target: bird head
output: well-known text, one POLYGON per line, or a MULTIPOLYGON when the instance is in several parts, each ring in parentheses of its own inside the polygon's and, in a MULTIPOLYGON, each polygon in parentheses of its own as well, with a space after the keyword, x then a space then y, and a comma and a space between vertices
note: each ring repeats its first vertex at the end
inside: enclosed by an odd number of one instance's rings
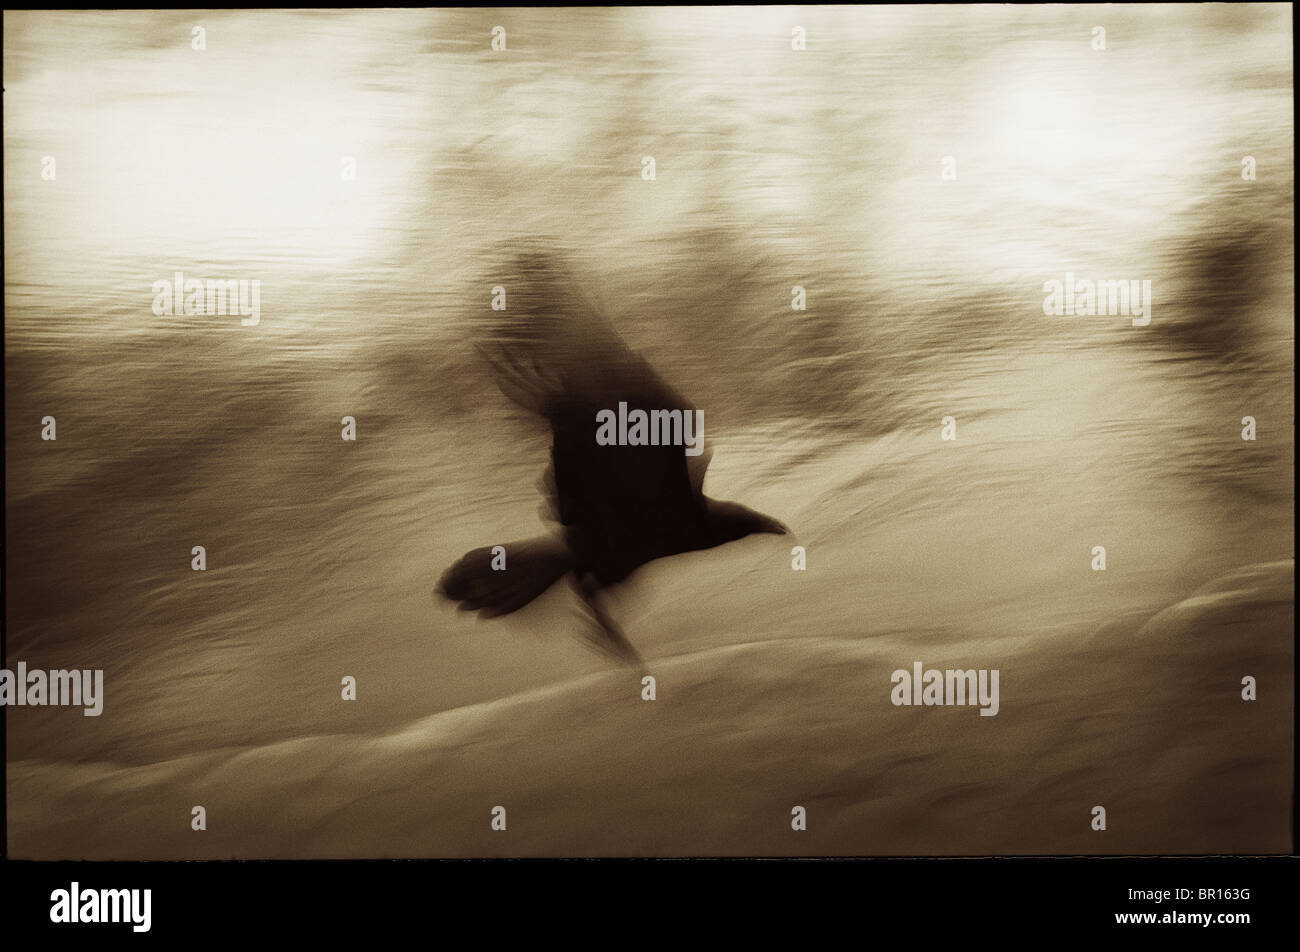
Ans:
POLYGON ((755 533, 787 534, 789 530, 786 526, 774 518, 735 502, 707 499, 707 512, 709 545, 717 545, 736 540, 755 533))

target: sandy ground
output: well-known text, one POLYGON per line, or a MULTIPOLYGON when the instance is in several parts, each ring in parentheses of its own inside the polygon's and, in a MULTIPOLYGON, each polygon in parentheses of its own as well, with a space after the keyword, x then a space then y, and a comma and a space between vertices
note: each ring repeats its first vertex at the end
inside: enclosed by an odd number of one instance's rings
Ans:
MULTIPOLYGON (((919 651, 899 638, 767 640, 653 659, 658 699, 641 701, 640 672, 608 671, 420 719, 388 734, 316 736, 258 747, 218 749, 130 770, 109 763, 57 765, 28 761, 9 764, 13 856, 42 858, 405 857, 425 856, 1280 853, 1291 848, 1293 561, 1244 567, 1156 614, 1094 631, 984 644, 980 656, 1001 658, 1001 713, 981 718, 972 707, 895 707, 888 701, 889 675, 919 651), (209 829, 196 833, 187 827, 191 803, 206 805, 209 829), (1249 674, 1259 681, 1258 701, 1242 701, 1240 679, 1249 674), (790 829, 791 808, 807 808, 807 831, 790 829), (490 830, 491 809, 506 806, 507 830, 490 830), (1090 829, 1093 806, 1107 808, 1107 830, 1090 829), (98 815, 93 831, 62 819, 98 815)), ((923 650, 926 666, 963 666, 959 645, 935 643, 923 650)))

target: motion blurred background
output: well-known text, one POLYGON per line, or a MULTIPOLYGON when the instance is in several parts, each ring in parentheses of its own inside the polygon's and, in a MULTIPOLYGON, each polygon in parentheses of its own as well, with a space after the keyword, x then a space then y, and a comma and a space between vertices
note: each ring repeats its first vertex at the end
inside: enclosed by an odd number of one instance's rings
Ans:
POLYGON ((1293 77, 1290 5, 43 13, 4 14, 6 667, 105 669, 104 715, 31 707, 6 709, 8 845, 15 858, 1284 852, 1291 848, 1294 414, 1293 77), (782 518, 807 550, 807 572, 791 571, 790 540, 764 537, 647 566, 612 601, 648 672, 616 671, 573 636, 580 617, 564 589, 507 618, 478 624, 431 597, 438 574, 465 550, 534 534, 548 436, 497 392, 468 337, 523 244, 561 254, 626 338, 702 410, 715 452, 705 490, 782 518), (890 705, 891 671, 924 665, 1001 670, 1001 713, 890 705), (1066 275, 1153 282, 1154 319, 1043 316, 1044 283, 1066 275), (262 319, 152 314, 153 281, 187 277, 260 280, 262 319), (508 832, 489 830, 492 806, 508 807, 508 832), (658 700, 641 701, 641 673, 658 678, 658 700), (808 832, 790 830, 792 806, 808 808, 808 832), (192 546, 207 547, 207 572, 190 571, 192 546), (1093 805, 1107 806, 1108 831, 1090 829, 1093 805), (207 807, 208 830, 190 831, 194 804, 207 807), (342 416, 357 418, 357 442, 340 440, 342 416), (57 442, 40 440, 43 416, 57 417, 57 442), (357 701, 339 700, 342 677, 357 678, 357 701), (1107 571, 1091 571, 1092 546, 1107 547, 1107 571), (1245 675, 1258 678, 1259 700, 1240 699, 1245 675), (792 286, 807 288, 807 311, 791 310, 792 286), (940 418, 951 415, 959 439, 940 441, 940 418))

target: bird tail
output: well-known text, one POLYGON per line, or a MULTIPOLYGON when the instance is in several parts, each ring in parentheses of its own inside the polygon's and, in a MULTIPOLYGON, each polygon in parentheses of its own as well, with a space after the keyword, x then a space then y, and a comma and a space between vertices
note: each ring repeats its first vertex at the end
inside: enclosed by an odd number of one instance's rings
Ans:
POLYGON ((450 600, 460 602, 460 611, 481 611, 481 617, 494 617, 516 611, 536 598, 572 568, 572 558, 566 545, 555 536, 543 536, 492 547, 482 547, 468 552, 445 571, 438 584, 437 592, 450 600))

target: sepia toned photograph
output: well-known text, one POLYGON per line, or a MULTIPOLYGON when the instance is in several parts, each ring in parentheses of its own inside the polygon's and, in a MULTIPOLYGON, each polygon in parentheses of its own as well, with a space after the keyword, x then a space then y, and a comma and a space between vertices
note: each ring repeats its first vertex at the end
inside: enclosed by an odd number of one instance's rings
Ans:
MULTIPOLYGON (((9 860, 343 860, 536 858, 1282 856, 1294 853, 1294 84, 1291 4, 1133 4, 7 11, 3 19, 4 327, 4 823, 9 860)), ((146 897, 96 894, 117 882, 70 876, 34 917, 148 931, 146 897)))

